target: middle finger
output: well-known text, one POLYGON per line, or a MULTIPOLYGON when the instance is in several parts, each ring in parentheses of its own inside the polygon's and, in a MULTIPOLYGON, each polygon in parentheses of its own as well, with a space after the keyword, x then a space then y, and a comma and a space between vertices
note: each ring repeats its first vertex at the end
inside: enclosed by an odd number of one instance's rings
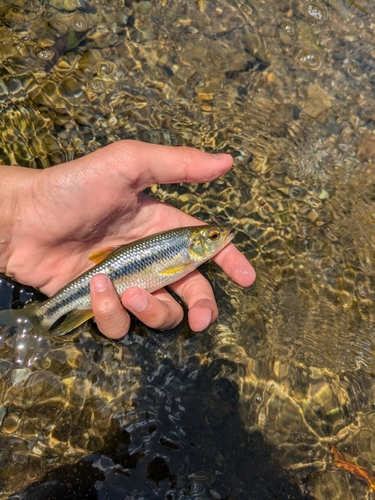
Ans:
POLYGON ((133 287, 126 290, 122 296, 121 300, 124 307, 131 312, 141 321, 149 327, 155 329, 170 329, 178 325, 183 320, 183 310, 180 304, 177 303, 168 292, 164 289, 159 290, 151 294, 138 287, 133 287))

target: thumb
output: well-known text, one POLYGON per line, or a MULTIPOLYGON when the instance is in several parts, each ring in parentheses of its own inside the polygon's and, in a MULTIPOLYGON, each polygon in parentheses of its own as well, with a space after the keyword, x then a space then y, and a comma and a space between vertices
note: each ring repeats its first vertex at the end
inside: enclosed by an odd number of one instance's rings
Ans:
POLYGON ((183 182, 209 182, 221 176, 231 168, 234 159, 228 154, 209 154, 193 148, 157 145, 131 140, 123 140, 105 147, 80 160, 86 160, 89 168, 97 167, 103 169, 110 165, 111 169, 115 168, 121 176, 127 178, 127 184, 139 191, 155 183, 165 184, 183 182))

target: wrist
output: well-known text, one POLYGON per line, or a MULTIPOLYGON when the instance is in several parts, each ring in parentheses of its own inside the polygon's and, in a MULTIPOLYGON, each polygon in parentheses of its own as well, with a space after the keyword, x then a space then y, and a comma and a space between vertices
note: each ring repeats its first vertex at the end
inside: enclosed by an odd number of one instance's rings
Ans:
POLYGON ((0 166, 0 211, 1 215, 0 228, 0 272, 13 276, 14 274, 9 266, 16 249, 22 244, 23 228, 28 225, 27 218, 32 208, 30 202, 35 199, 35 181, 42 171, 22 167, 10 166, 0 166))

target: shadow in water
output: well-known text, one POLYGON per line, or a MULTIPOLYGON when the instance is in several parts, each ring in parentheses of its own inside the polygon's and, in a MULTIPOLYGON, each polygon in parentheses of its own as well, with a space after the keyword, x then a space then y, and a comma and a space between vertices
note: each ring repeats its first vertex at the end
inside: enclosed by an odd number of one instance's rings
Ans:
POLYGON ((289 482, 282 470, 271 458, 272 450, 259 433, 250 434, 245 431, 238 412, 238 390, 234 383, 224 378, 215 379, 215 362, 208 366, 199 365, 197 360, 190 358, 182 370, 175 368, 169 360, 164 360, 153 373, 149 373, 136 401, 136 414, 131 423, 120 424, 112 439, 99 454, 87 456, 77 464, 58 468, 48 473, 41 482, 33 484, 9 499, 31 500, 43 498, 56 499, 142 500, 233 499, 260 500, 277 499, 302 500, 306 498, 295 484, 289 482))

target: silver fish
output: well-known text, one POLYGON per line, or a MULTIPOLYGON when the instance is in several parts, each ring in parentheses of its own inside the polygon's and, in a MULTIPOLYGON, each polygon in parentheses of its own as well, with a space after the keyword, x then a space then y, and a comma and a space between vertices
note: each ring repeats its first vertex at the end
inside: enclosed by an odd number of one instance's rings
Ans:
POLYGON ((170 230, 147 237, 126 245, 119 246, 107 256, 108 251, 99 252, 89 257, 93 260, 105 259, 76 278, 43 303, 35 304, 22 310, 0 311, 0 324, 16 325, 29 320, 33 328, 41 333, 46 332, 62 317, 67 315, 63 322, 51 332, 55 334, 65 334, 93 316, 89 287, 92 277, 97 274, 104 273, 111 279, 119 296, 128 288, 134 286, 140 287, 151 293, 180 279, 214 256, 232 240, 233 236, 228 227, 215 224, 203 226, 194 226, 170 230))

